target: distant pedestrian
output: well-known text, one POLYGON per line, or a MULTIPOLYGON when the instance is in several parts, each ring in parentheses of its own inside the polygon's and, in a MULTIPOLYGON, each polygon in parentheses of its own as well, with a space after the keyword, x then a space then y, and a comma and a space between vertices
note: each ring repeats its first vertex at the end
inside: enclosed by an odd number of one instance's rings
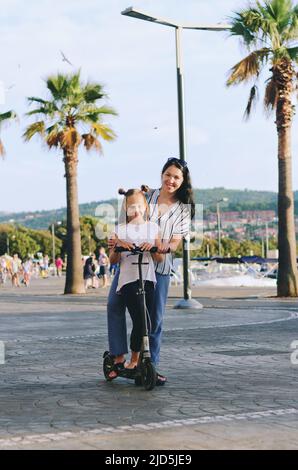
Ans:
POLYGON ((22 271, 22 261, 18 256, 18 254, 14 254, 13 257, 13 259, 11 261, 11 265, 10 270, 11 268, 11 274, 12 286, 15 287, 20 287, 19 278, 19 276, 22 271))
POLYGON ((87 257, 84 267, 83 275, 85 283, 85 289, 88 289, 89 287, 96 288, 96 280, 95 269, 96 271, 95 262, 95 256, 93 253, 88 259, 87 257))
POLYGON ((26 287, 29 287, 32 271, 33 265, 31 260, 29 259, 27 259, 23 264, 23 281, 26 287))
POLYGON ((58 276, 60 277, 62 276, 63 262, 62 258, 60 257, 58 257, 55 262, 55 264, 57 271, 58 276))
POLYGON ((7 262, 5 258, 3 256, 0 260, 0 283, 1 283, 5 284, 7 276, 8 269, 7 264, 7 262))
POLYGON ((109 263, 109 258, 106 253, 104 247, 100 247, 99 254, 98 262, 99 266, 99 277, 102 277, 103 281, 102 287, 106 287, 107 285, 107 271, 109 263))

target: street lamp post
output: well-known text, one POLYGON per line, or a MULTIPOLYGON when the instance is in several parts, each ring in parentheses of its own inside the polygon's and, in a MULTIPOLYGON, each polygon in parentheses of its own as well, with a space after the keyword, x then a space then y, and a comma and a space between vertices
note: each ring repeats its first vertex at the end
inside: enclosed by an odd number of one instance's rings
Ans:
POLYGON ((88 238, 88 244, 89 252, 89 256, 91 256, 91 236, 89 233, 88 238))
MULTIPOLYGON (((207 30, 212 31, 221 31, 230 29, 229 25, 220 24, 214 25, 205 25, 179 24, 165 19, 154 17, 132 7, 130 7, 121 12, 121 14, 127 16, 151 22, 171 27, 175 29, 176 49, 176 61, 177 83, 178 111, 179 146, 179 156, 181 160, 186 161, 186 149, 185 126, 184 93, 184 84, 182 59, 181 48, 181 33, 183 29, 207 30)), ((184 298, 177 303, 174 308, 192 308, 201 309, 203 306, 198 302, 191 298, 191 289, 189 279, 189 238, 185 237, 183 240, 183 276, 184 298)))
POLYGON ((223 198, 219 200, 217 200, 217 218, 218 236, 218 254, 220 258, 222 256, 221 243, 221 227, 220 208, 220 203, 223 202, 227 202, 228 200, 228 198, 223 198))
MULTIPOLYGON (((54 274, 56 277, 56 268, 55 261, 56 255, 55 244, 55 223, 52 223, 51 227, 52 231, 52 256, 54 268, 54 274)), ((59 225, 61 225, 61 223, 59 220, 56 224, 59 225)))
POLYGON ((52 256, 54 268, 54 275, 56 275, 55 262, 55 256, 56 258, 55 253, 55 225, 56 224, 52 223, 52 256))
POLYGON ((266 244, 265 257, 268 258, 269 246, 269 236, 268 225, 268 221, 266 221, 265 224, 265 234, 266 244))
MULTIPOLYGON (((9 257, 10 253, 10 243, 9 232, 7 232, 7 238, 6 242, 7 248, 7 254, 9 257)), ((14 219, 10 219, 9 222, 10 223, 13 225, 15 221, 14 219)), ((12 239, 16 238, 14 237, 16 236, 12 236, 12 239)))
POLYGON ((7 232, 7 254, 9 257, 10 253, 10 246, 9 235, 7 232))

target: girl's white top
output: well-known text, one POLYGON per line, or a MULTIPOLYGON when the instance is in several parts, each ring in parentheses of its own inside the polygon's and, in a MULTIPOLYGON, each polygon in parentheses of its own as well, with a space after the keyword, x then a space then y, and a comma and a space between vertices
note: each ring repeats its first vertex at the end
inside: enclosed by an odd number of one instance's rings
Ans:
MULTIPOLYGON (((138 246, 142 243, 147 242, 154 245, 155 241, 158 236, 159 229, 157 224, 153 222, 145 222, 142 224, 133 224, 131 223, 118 225, 116 233, 120 239, 133 243, 138 246)), ((138 255, 132 255, 128 252, 121 253, 120 268, 120 273, 117 288, 117 293, 123 285, 133 282, 139 279, 138 264, 132 264, 138 262, 138 255)), ((156 280, 154 264, 152 257, 150 253, 144 253, 142 262, 149 264, 142 265, 142 272, 144 281, 147 280, 156 283, 156 280)))

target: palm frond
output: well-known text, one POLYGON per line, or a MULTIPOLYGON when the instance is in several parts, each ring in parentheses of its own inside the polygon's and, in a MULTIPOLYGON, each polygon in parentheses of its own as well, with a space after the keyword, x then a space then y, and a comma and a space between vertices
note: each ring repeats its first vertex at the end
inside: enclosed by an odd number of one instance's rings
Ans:
POLYGON ((230 20, 232 27, 230 31, 232 35, 240 36, 244 43, 248 48, 253 44, 257 44, 264 41, 266 37, 272 35, 272 25, 274 25, 274 22, 264 14, 264 9, 257 0, 256 4, 256 8, 251 7, 247 9, 242 10, 240 13, 236 13, 234 17, 230 20))
POLYGON ((101 115, 112 115, 117 116, 117 113, 113 108, 105 106, 99 107, 82 106, 84 107, 81 107, 78 114, 76 114, 76 120, 79 121, 90 123, 97 123, 95 122, 101 121, 101 115))
POLYGON ((286 49, 289 57, 290 59, 296 62, 298 62, 298 47, 291 47, 286 49))
POLYGON ((73 148, 79 146, 83 138, 86 149, 93 148, 99 151, 102 150, 99 137, 105 140, 110 141, 114 140, 116 136, 110 127, 102 123, 102 116, 109 115, 117 115, 116 111, 112 108, 108 106, 97 106, 97 101, 103 98, 105 95, 103 88, 100 84, 90 82, 84 85, 80 79, 80 71, 70 74, 63 75, 60 73, 48 77, 46 81, 47 87, 53 97, 49 101, 33 96, 27 98, 30 104, 34 104, 37 106, 26 114, 29 116, 35 116, 42 115, 44 119, 36 122, 27 128, 24 134, 24 138, 28 140, 36 133, 43 134, 44 139, 49 147, 73 148), (79 124, 88 125, 89 134, 80 135, 78 128, 79 124))
POLYGON ((230 31, 232 35, 240 37, 248 48, 252 45, 262 44, 266 43, 271 46, 273 50, 287 45, 288 41, 297 39, 298 21, 298 10, 296 5, 294 8, 292 0, 266 0, 262 2, 256 0, 254 7, 251 6, 235 14, 230 20, 232 27, 230 31))
POLYGON ((106 106, 100 106, 102 107, 98 108, 98 113, 101 114, 105 114, 117 116, 118 114, 116 110, 110 107, 106 106))
POLYGON ((92 128, 96 135, 100 136, 101 137, 105 140, 107 141, 111 141, 115 140, 116 136, 116 135, 112 129, 108 126, 100 123, 93 123, 92 126, 92 128))
POLYGON ((298 10, 297 8, 297 13, 293 14, 292 19, 291 17, 291 22, 288 26, 288 27, 282 34, 283 42, 286 43, 290 42, 291 41, 297 40, 298 34, 298 10))
POLYGON ((58 147, 62 143, 64 134, 62 131, 52 130, 48 135, 46 139, 46 142, 49 147, 50 148, 54 147, 58 147))
POLYGON ((50 103, 45 104, 45 105, 30 111, 26 113, 27 116, 31 116, 37 114, 37 115, 40 114, 48 116, 53 116, 58 109, 54 103, 48 102, 50 103))
POLYGON ((268 81, 266 86, 264 99, 264 103, 265 111, 266 109, 268 115, 272 114, 271 113, 276 107, 278 95, 278 88, 273 76, 268 80, 268 81))
POLYGON ((67 77, 61 74, 57 74, 59 75, 48 77, 46 81, 47 87, 55 100, 62 100, 66 98, 67 96, 67 92, 68 84, 67 77))
POLYGON ((80 80, 80 71, 79 71, 72 74, 71 74, 66 77, 67 79, 67 84, 68 88, 71 93, 77 94, 82 92, 80 80))
POLYGON ((79 145, 81 141, 81 137, 78 131, 74 128, 68 128, 63 131, 63 135, 61 137, 61 145, 64 147, 69 147, 71 148, 79 145))
POLYGON ((101 85, 97 84, 87 83, 87 84, 82 90, 84 98, 87 103, 93 103, 100 99, 102 99, 105 95, 105 94, 101 85))
POLYGON ((0 127, 3 122, 15 119, 17 119, 17 114, 12 110, 5 112, 0 114, 0 127))
POLYGON ((23 135, 23 139, 24 137, 25 141, 29 141, 35 134, 40 134, 38 135, 43 136, 45 131, 45 125, 44 121, 38 121, 28 126, 23 135))
POLYGON ((236 85, 242 82, 248 81, 252 78, 258 77, 263 66, 265 61, 269 58, 270 50, 271 49, 265 48, 258 50, 254 51, 235 65, 230 71, 230 75, 227 81, 227 86, 236 85))
POLYGON ((249 119, 253 105, 255 104, 258 98, 258 89, 256 85, 254 84, 251 89, 250 92, 248 101, 244 114, 244 119, 247 120, 249 119))
POLYGON ((27 101, 29 101, 29 103, 34 102, 41 103, 39 104, 44 104, 44 105, 48 103, 48 101, 38 97, 36 97, 30 96, 32 97, 27 97, 27 101))
POLYGON ((86 133, 88 134, 82 134, 82 140, 83 138, 85 148, 88 150, 94 149, 100 153, 102 153, 102 146, 100 142, 95 136, 90 133, 86 133))
POLYGON ((252 28, 246 20, 245 15, 245 11, 241 11, 243 12, 235 13, 234 16, 229 18, 229 21, 231 25, 230 34, 233 36, 238 36, 243 40, 244 44, 248 47, 253 43, 256 41, 256 36, 254 28, 252 28))

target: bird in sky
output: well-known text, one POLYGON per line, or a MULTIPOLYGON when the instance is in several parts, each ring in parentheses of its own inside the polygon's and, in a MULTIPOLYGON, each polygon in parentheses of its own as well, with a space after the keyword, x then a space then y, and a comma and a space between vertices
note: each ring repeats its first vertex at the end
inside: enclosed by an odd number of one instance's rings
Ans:
POLYGON ((69 65, 73 66, 73 65, 68 59, 65 55, 61 49, 60 52, 62 56, 62 61, 64 61, 68 63, 69 65))

